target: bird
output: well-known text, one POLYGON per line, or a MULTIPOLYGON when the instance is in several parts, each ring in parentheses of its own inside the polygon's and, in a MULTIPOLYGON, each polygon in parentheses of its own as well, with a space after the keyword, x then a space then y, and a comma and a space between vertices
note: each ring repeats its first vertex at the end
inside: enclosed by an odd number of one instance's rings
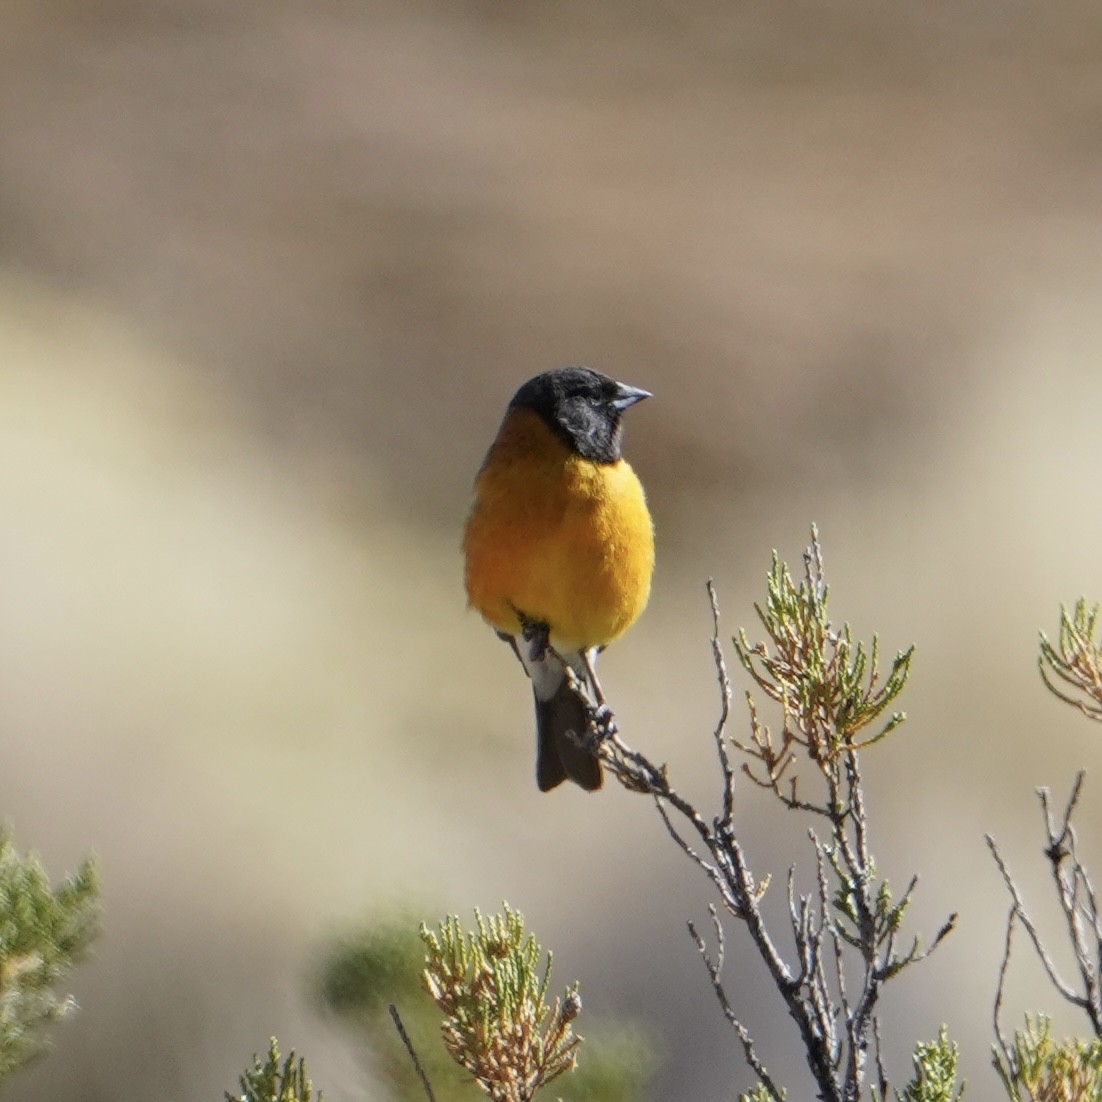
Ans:
POLYGON ((601 788, 603 778, 599 759, 576 741, 587 735, 591 706, 578 690, 583 686, 597 706, 606 706, 595 672, 596 655, 633 625, 648 603, 655 557, 653 525, 642 484, 621 453, 623 412, 652 394, 587 367, 569 366, 546 371, 531 378, 516 391, 476 477, 473 500, 463 538, 467 602, 512 647, 533 683, 537 736, 536 780, 540 791, 549 791, 568 779, 589 792, 601 788), (578 684, 572 685, 565 666, 569 665, 578 684))

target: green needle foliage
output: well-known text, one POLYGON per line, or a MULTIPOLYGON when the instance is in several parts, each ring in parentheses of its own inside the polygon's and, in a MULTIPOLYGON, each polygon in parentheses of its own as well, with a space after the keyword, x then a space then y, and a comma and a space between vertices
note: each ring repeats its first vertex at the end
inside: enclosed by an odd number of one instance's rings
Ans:
POLYGON ((995 1065, 1011 1102, 1102 1102, 1102 1038, 1095 1037, 1090 1040, 1074 1039, 1057 1042, 1052 1037, 1050 1020, 1043 1015, 1035 1019, 1027 1015, 1025 1028, 1016 1031, 1009 1061, 995 1049, 995 1065))
POLYGON ((1039 671, 1047 687, 1060 699, 1076 707, 1091 719, 1102 721, 1102 624, 1099 604, 1091 606, 1082 597, 1071 612, 1062 605, 1058 642, 1054 645, 1042 631, 1040 639, 1039 671))
POLYGON ((266 1058, 262 1060, 254 1054, 252 1067, 240 1077, 240 1092, 236 1094, 225 1093, 225 1102, 323 1102, 323 1094, 319 1091, 315 1096, 312 1084, 306 1073, 305 1060, 297 1059, 293 1051, 282 1061, 277 1039, 272 1036, 266 1058))
POLYGON ((44 1050, 43 1027, 75 1010, 75 1001, 57 992, 57 985, 84 956, 97 933, 99 921, 99 881, 94 861, 87 860, 55 890, 51 886, 47 873, 34 855, 21 855, 12 844, 6 831, 0 831, 0 1080, 44 1050))
POLYGON ((542 950, 533 935, 525 935, 523 917, 505 904, 503 914, 485 918, 475 910, 476 931, 464 932, 457 915, 445 919, 435 931, 421 926, 421 937, 428 952, 423 982, 445 1019, 441 1027, 445 1046, 453 1059, 470 1073, 493 1102, 529 1102, 540 1089, 575 1067, 581 1038, 573 1032, 572 1024, 582 1009, 576 982, 550 1005, 546 1002, 553 961, 549 952, 541 970, 542 950))
MULTIPOLYGON (((426 964, 426 947, 416 932, 419 923, 400 915, 338 940, 329 950, 320 970, 320 992, 323 1003, 356 1030, 372 1053, 374 1074, 385 1087, 385 1096, 400 1102, 426 1102, 425 1090, 409 1056, 399 1040, 390 1011, 391 1004, 397 1006, 437 1102, 468 1102, 478 1096, 466 1071, 452 1060, 444 1046, 436 1041, 441 1031, 440 1013, 433 1001, 426 999, 422 974, 426 964)), ((590 1029, 584 1064, 573 1073, 563 1094, 572 1102, 636 1102, 641 1097, 654 1067, 653 1044, 631 1025, 605 1023, 590 1029)))
POLYGON ((828 615, 829 588, 823 580, 823 565, 817 531, 813 529, 805 577, 797 586, 787 566, 774 551, 768 579, 765 607, 755 604, 755 610, 769 640, 752 645, 744 629, 733 642, 741 664, 767 696, 782 706, 786 727, 817 761, 829 761, 845 749, 857 750, 881 740, 906 718, 902 712, 891 713, 872 734, 857 735, 878 721, 905 686, 914 647, 897 654, 884 681, 880 683, 878 636, 874 635, 868 648, 859 640, 855 642, 848 623, 836 631, 828 615))
POLYGON ((960 1102, 964 1095, 964 1085, 957 1086, 957 1073, 959 1053, 958 1046, 950 1040, 945 1026, 942 1026, 936 1041, 917 1044, 913 1057, 915 1076, 901 1094, 897 1092, 898 1102, 960 1102))
MULTIPOLYGON (((746 1094, 740 1094, 738 1098, 738 1102, 774 1102, 774 1094, 763 1084, 759 1083, 752 1091, 746 1094)), ((782 1101, 785 1096, 785 1092, 781 1091, 782 1101)))

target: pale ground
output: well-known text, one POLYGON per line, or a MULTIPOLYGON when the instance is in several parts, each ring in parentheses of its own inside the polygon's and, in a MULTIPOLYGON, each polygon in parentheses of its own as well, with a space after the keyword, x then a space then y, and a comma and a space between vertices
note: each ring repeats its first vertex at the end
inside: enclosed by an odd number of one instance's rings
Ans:
MULTIPOLYGON (((716 578, 728 629, 751 622, 773 546, 795 563, 814 519, 822 529, 836 612, 892 650, 918 643, 907 726, 867 760, 878 855, 895 885, 923 873, 913 921, 928 934, 957 909, 960 932, 888 999, 892 1059, 902 1080, 910 1041, 949 1020, 977 1098, 995 1097, 986 1048, 1005 901, 981 835, 993 830, 1023 875, 1040 867, 1036 784, 1063 790, 1100 752, 1102 732, 1046 697, 1033 670, 1037 629, 1055 630, 1059 603, 1101 591, 1102 17, 1095 5, 971 4, 808 4, 580 5, 105 2, 44 6, 12 0, 0 55, 0 814, 58 873, 94 847, 104 864, 108 932, 74 983, 84 1011, 56 1034, 56 1055, 11 1084, 14 1099, 217 1099, 271 1032, 305 1051, 328 1098, 365 1098, 363 1059, 312 1009, 306 973, 326 934, 410 899, 428 917, 511 901, 557 953, 561 978, 581 977, 587 1012, 638 1014, 658 1033, 666 1061, 654 1100, 708 1102, 749 1086, 682 926, 709 900, 644 803, 622 792, 535 791, 527 691, 509 655, 463 606, 457 545, 472 474, 515 385, 552 363, 587 361, 657 395, 630 415, 626 447, 650 490, 661 555, 651 610, 606 658, 604 679, 629 738, 661 759, 706 803, 715 789, 708 737, 717 711, 703 579, 716 578)), ((771 1065, 790 1068, 790 1025, 732 933, 730 984, 771 1065)), ((808 859, 798 832, 747 791, 742 821, 762 869, 808 859)), ((1012 1010, 1056 1007, 1021 952, 1012 1010)), ((1081 826, 1089 851, 1102 817, 1102 792, 1091 774, 1081 826)))

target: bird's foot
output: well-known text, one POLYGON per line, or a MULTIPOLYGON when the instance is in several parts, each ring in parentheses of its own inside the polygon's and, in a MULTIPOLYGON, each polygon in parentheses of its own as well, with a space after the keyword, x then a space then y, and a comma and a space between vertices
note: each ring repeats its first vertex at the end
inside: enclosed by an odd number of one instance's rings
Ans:
POLYGON ((601 742, 619 733, 615 715, 607 704, 602 702, 589 710, 589 718, 591 730, 597 742, 601 742))
POLYGON ((528 646, 529 661, 534 662, 542 660, 550 646, 550 630, 547 622, 534 620, 518 611, 517 615, 521 626, 521 634, 528 646))

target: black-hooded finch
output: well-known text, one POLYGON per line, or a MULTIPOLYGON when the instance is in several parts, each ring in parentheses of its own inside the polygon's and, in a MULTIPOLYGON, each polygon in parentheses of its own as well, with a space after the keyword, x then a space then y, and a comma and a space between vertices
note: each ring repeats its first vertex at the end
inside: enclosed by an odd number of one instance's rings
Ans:
POLYGON ((562 663, 567 662, 595 702, 604 703, 594 672, 595 654, 626 631, 642 612, 649 596, 654 560, 653 529, 642 486, 621 452, 622 412, 651 395, 582 366, 548 371, 529 380, 515 394, 477 476, 474 502, 464 534, 468 602, 514 648, 533 684, 538 739, 537 783, 546 792, 568 778, 589 791, 602 786, 599 760, 570 737, 587 735, 588 715, 586 700, 571 686, 562 663))

